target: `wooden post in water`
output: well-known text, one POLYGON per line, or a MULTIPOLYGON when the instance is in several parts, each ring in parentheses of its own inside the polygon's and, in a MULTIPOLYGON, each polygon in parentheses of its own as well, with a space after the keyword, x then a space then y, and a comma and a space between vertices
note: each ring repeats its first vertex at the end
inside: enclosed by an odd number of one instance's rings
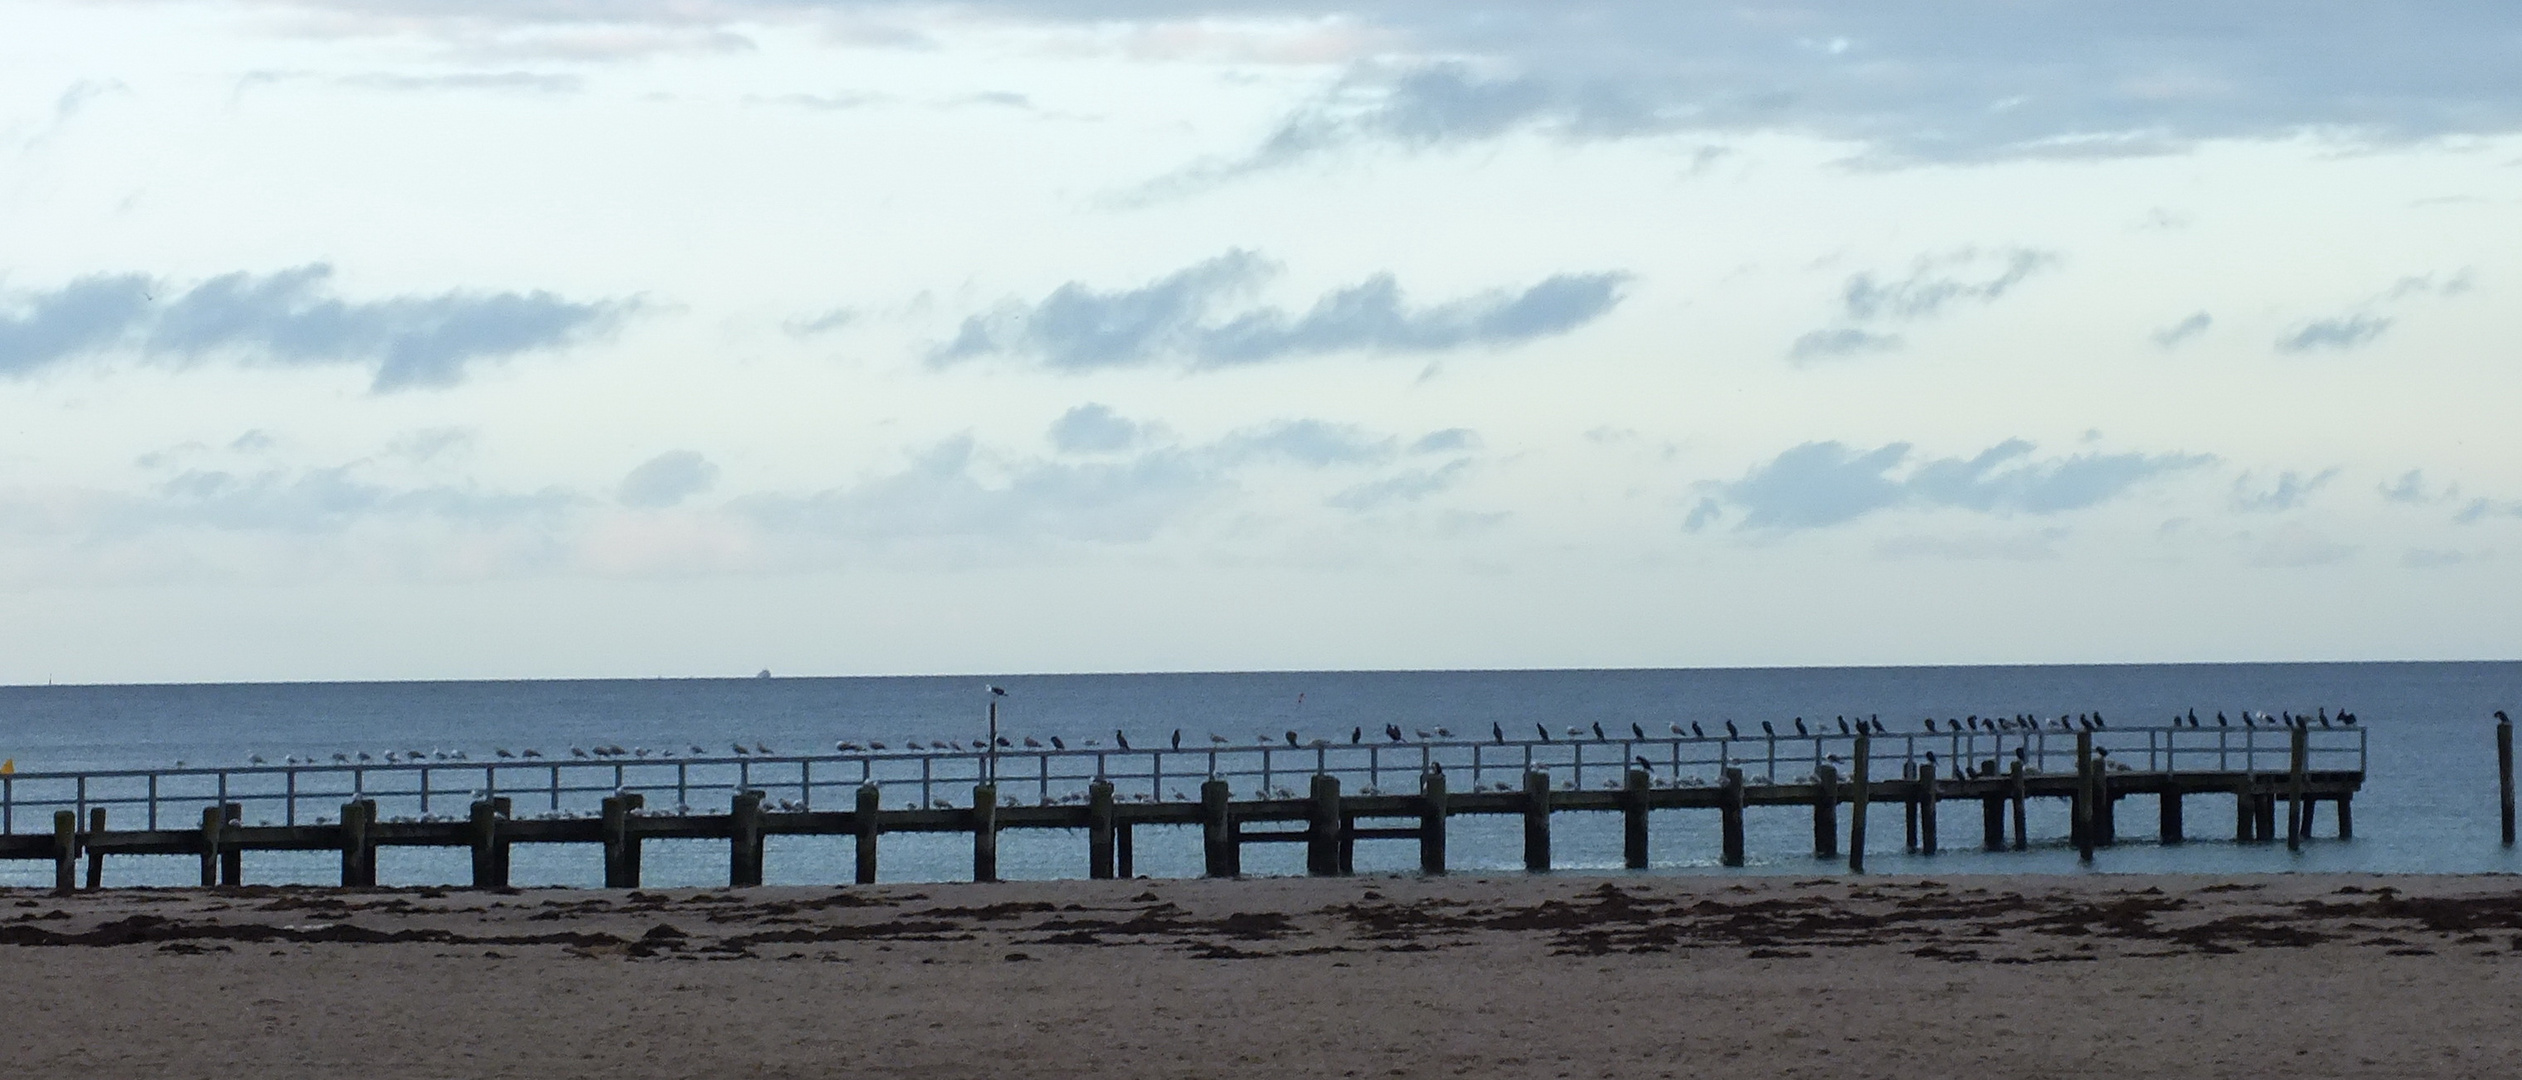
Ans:
POLYGON ((1430 770, 1422 774, 1421 817, 1419 840, 1421 872, 1428 875, 1441 875, 1447 873, 1448 782, 1442 770, 1430 770))
POLYGON ((2093 763, 2092 782, 2096 836, 2096 847, 2114 847, 2116 840, 2115 817, 2116 797, 2113 793, 2109 773, 2107 755, 2097 754, 2093 763))
POLYGON ((78 819, 77 811, 65 809, 56 812, 54 818, 55 865, 56 875, 55 888, 58 893, 74 892, 77 882, 77 871, 79 850, 78 819))
POLYGON ((1914 791, 1914 783, 1918 771, 1916 761, 1903 762, 1903 786, 1910 789, 1904 796, 1905 850, 1914 854, 1919 848, 1919 821, 1917 800, 1914 791))
POLYGON ((2178 777, 2166 774, 2163 778, 2163 786, 2159 796, 2159 817, 2158 834, 2159 842, 2166 845, 2176 845, 2186 842, 2183 815, 2183 791, 2178 777))
POLYGON ((2250 780, 2245 776, 2236 780, 2234 789, 2236 812, 2235 835, 2236 843, 2247 843, 2253 839, 2254 797, 2250 780))
POLYGON ((997 882, 998 797, 995 782, 976 785, 973 794, 973 880, 977 882, 997 882))
POLYGON ((473 887, 477 889, 501 888, 507 885, 501 864, 498 822, 501 808, 491 799, 480 799, 470 803, 469 814, 473 887))
POLYGON ((2308 831, 2310 805, 2306 797, 2308 773, 2308 727, 2298 722, 2290 731, 2290 754, 2287 805, 2288 816, 2287 839, 2288 851, 2299 851, 2303 840, 2308 831))
MULTIPOLYGON (((342 847, 342 884, 346 887, 374 887, 376 880, 376 848, 374 832, 376 805, 373 800, 362 799, 343 804, 339 829, 342 847)), ((205 855, 205 874, 209 872, 210 856, 205 855)))
POLYGON ((2509 720, 2499 720, 2496 728, 2502 844, 2512 847, 2516 842, 2516 830, 2513 726, 2509 720))
POLYGON ((859 884, 874 884, 877 879, 878 840, 880 825, 880 788, 875 783, 864 783, 857 789, 853 824, 855 829, 855 882, 859 884))
POLYGON ((1743 770, 1739 768, 1729 768, 1723 771, 1720 789, 1722 841, 1721 862, 1727 867, 1740 867, 1746 863, 1744 832, 1745 782, 1743 770))
POLYGON ((1113 787, 1108 781, 1099 779, 1088 784, 1089 877, 1094 880, 1109 880, 1115 876, 1115 852, 1114 833, 1115 811, 1113 787))
POLYGON ((640 886, 639 857, 642 840, 631 831, 631 811, 641 805, 642 797, 633 793, 605 797, 600 804, 600 829, 603 848, 605 888, 636 888, 640 886))
POLYGON ((1839 775, 1836 765, 1821 764, 1816 771, 1817 793, 1813 808, 1813 837, 1815 858, 1835 859, 1839 856, 1837 832, 1839 789, 1839 775))
POLYGON ((95 842, 106 832, 107 810, 102 806, 91 808, 87 841, 87 858, 86 889, 93 891, 101 888, 103 852, 96 847, 95 842))
POLYGON ((1239 876, 1239 850, 1232 833, 1230 792, 1226 780, 1210 779, 1201 784, 1201 813, 1204 847, 1204 874, 1210 878, 1239 876))
POLYGON ((1123 879, 1135 877, 1134 852, 1134 834, 1133 823, 1126 819, 1119 819, 1116 815, 1115 834, 1116 872, 1123 879))
POLYGON ((2019 759, 2009 764, 2009 799, 2011 806, 2013 839, 2012 848, 2018 851, 2026 850, 2028 842, 2028 817, 2027 813, 2028 791, 2024 761, 2019 759))
POLYGON ((242 850, 226 834, 241 827, 242 804, 226 803, 221 806, 222 821, 221 884, 226 887, 234 888, 242 885, 242 850))
POLYGON ((2275 824, 2275 809, 2278 799, 2276 790, 2257 793, 2254 803, 2255 817, 2255 837, 2260 842, 2272 842, 2276 839, 2275 824))
POLYGON ((1935 755, 1931 750, 1919 773, 1915 799, 1918 811, 1920 850, 1927 855, 1934 855, 1939 851, 1938 830, 1939 781, 1935 755))
POLYGON ((2334 798, 2337 817, 2338 836, 2339 840, 2349 840, 2353 838, 2352 819, 2352 794, 2343 791, 2334 798))
MULTIPOLYGON (((218 805, 203 807, 201 822, 200 883, 203 888, 216 887, 218 883, 219 857, 222 838, 223 816, 218 805)), ((346 876, 343 885, 357 884, 351 877, 346 876)), ((345 874, 349 874, 349 863, 345 861, 345 874)), ((345 827, 349 820, 345 816, 345 827)))
POLYGON ((1622 795, 1624 867, 1637 871, 1649 866, 1649 842, 1648 801, 1651 779, 1645 770, 1631 769, 1626 773, 1622 795))
POLYGON ((2072 822, 2073 841, 2083 862, 2093 861, 2097 837, 2094 776, 2096 772, 2091 731, 2077 731, 2076 746, 2077 778, 2073 801, 2072 822))
POLYGON ((1551 799, 1550 780, 1546 772, 1534 770, 1526 772, 1524 779, 1524 855, 1527 872, 1544 873, 1551 871, 1550 803, 1551 799))
POLYGON ((1341 872, 1340 844, 1342 829, 1340 786, 1338 778, 1327 773, 1317 773, 1310 777, 1306 848, 1308 874, 1316 876, 1335 876, 1341 872))
POLYGON ((1869 734, 1861 732, 1855 738, 1853 751, 1849 840, 1848 848, 1849 868, 1852 873, 1863 873, 1866 845, 1866 828, 1870 799, 1869 781, 1871 754, 1869 734))
POLYGON ((2006 800, 2003 794, 1992 794, 1982 795, 1983 823, 1983 849, 1987 851, 2002 851, 2005 847, 2005 826, 2006 800))

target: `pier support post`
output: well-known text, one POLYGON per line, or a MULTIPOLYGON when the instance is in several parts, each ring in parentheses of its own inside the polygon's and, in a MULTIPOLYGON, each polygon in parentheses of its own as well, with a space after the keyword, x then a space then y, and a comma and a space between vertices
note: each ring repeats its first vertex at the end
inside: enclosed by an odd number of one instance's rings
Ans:
POLYGON ((2096 791, 2092 733, 2088 730, 2077 732, 2076 743, 2077 774, 2072 813, 2072 838, 2082 862, 2093 861, 2097 838, 2097 823, 2094 803, 2096 791))
POLYGON ((2352 794, 2343 792, 2334 799, 2337 818, 2338 839, 2349 840, 2353 838, 2352 815, 2352 794))
POLYGON ((242 850, 229 835, 241 827, 242 805, 237 803, 225 803, 220 806, 222 825, 222 846, 220 866, 221 885, 232 888, 242 886, 242 850))
POLYGON ((1645 770, 1631 769, 1626 773, 1622 798, 1624 867, 1637 871, 1649 866, 1649 826, 1648 813, 1651 778, 1645 770))
POLYGON ((56 875, 55 886, 56 892, 67 893, 75 890, 79 851, 78 816, 75 811, 66 809, 55 812, 54 819, 55 865, 56 875))
POLYGON ((2303 840, 2309 829, 2310 805, 2306 797, 2308 774, 2308 728, 2299 722, 2290 731, 2290 752, 2287 803, 2288 816, 2287 841, 2289 851, 2299 851, 2303 840))
POLYGON ((857 789, 853 823, 855 830, 854 879, 857 884, 874 884, 877 879, 878 839, 880 828, 880 788, 875 783, 864 783, 857 789))
MULTIPOLYGON (((373 800, 360 799, 342 805, 339 830, 342 854, 342 886, 347 887, 375 887, 376 847, 374 832, 376 805, 373 800)), ((205 876, 210 872, 211 854, 204 855, 205 876)), ((213 827, 205 810, 205 832, 213 827)))
POLYGON ((1866 827, 1870 801, 1869 779, 1871 755, 1870 748, 1870 735, 1861 733, 1856 736, 1853 750, 1849 842, 1848 846, 1849 868, 1852 873, 1863 873, 1866 847, 1866 827))
MULTIPOLYGON (((204 889, 218 886, 219 857, 224 819, 218 805, 203 807, 201 818, 200 884, 204 889)), ((346 854, 344 886, 356 883, 349 877, 350 865, 346 854)), ((348 810, 346 806, 345 829, 349 826, 348 810)))
POLYGON ((1935 756, 1930 751, 1927 760, 1919 771, 1915 800, 1918 808, 1919 834, 1919 847, 1923 854, 1934 855, 1939 849, 1938 806, 1940 799, 1939 781, 1935 756))
POLYGON ((2275 814, 2278 796, 2275 790, 2258 793, 2255 798, 2255 837, 2258 842, 2273 842, 2276 838, 2275 814))
POLYGON ((2011 804, 2012 828, 2013 833, 2012 848, 2017 851, 2027 850, 2028 843, 2028 787, 2025 764, 2020 758, 2009 764, 2009 786, 2008 797, 2011 804))
POLYGON ((91 891, 101 889, 103 852, 96 847, 96 841, 106 832, 107 810, 103 807, 90 808, 86 847, 87 851, 86 888, 91 891))
POLYGON ((2097 847, 2116 846, 2115 812, 2117 797, 2113 792, 2109 773, 2107 756, 2097 754, 2093 763, 2092 788, 2094 795, 2094 815, 2097 847))
POLYGON ((1919 849, 1919 817, 1917 800, 1913 789, 1918 771, 1917 763, 1913 761, 1903 762, 1903 785, 1912 789, 1903 796, 1905 850, 1915 854, 1919 849))
POLYGON ((2183 793, 2178 777, 2166 775, 2160 795, 2158 836, 2160 844, 2177 845, 2185 842, 2185 830, 2183 818, 2183 793))
POLYGON ((1316 773, 1310 779, 1308 824, 1306 846, 1308 874, 1316 876, 1335 876, 1341 872, 1341 844, 1342 824, 1340 786, 1338 778, 1326 773, 1316 773))
POLYGON ((2514 750, 2513 727, 2509 720, 2500 720, 2496 726, 2496 739, 2500 800, 2501 841, 2506 847, 2516 844, 2516 798, 2514 772, 2514 750))
POLYGON ((1823 764, 1816 771, 1817 792, 1813 808, 1813 840, 1815 858, 1835 859, 1839 856, 1837 831, 1839 791, 1839 774, 1835 765, 1823 764))
POLYGON ((605 888, 638 888, 641 884, 641 840, 632 830, 632 811, 644 806, 644 796, 626 793, 604 798, 600 804, 601 814, 600 825, 604 856, 605 888))
POLYGON ((1524 779, 1524 859, 1527 872, 1546 873, 1551 869, 1550 804, 1551 800, 1550 780, 1546 772, 1534 770, 1526 772, 1524 779))
POLYGON ((1448 782, 1443 771, 1431 770, 1422 774, 1421 813, 1419 842, 1421 873, 1429 875, 1441 875, 1447 873, 1448 782))
POLYGON ((973 880, 977 882, 994 882, 998 880, 997 870, 998 796, 994 782, 975 785, 973 793, 973 880))
POLYGON ((2254 837, 2255 798, 2250 779, 2246 776, 2235 781, 2235 838, 2237 843, 2249 843, 2254 837))
POLYGON ((506 800, 482 799, 470 803, 469 814, 473 887, 479 889, 503 888, 508 885, 505 854, 506 845, 500 838, 499 820, 507 810, 500 804, 506 800))
POLYGON ((1113 787, 1107 780, 1095 780, 1088 785, 1089 878, 1093 880, 1109 880, 1115 876, 1115 856, 1114 831, 1115 811, 1113 787))
POLYGON ((1134 851, 1134 827, 1131 821, 1116 817, 1115 832, 1116 872, 1118 877, 1125 879, 1135 877, 1134 851))
POLYGON ((1210 877, 1239 877, 1239 847, 1232 832, 1230 792, 1226 780, 1210 779, 1201 784, 1201 813, 1204 847, 1204 875, 1210 877))
POLYGON ((1983 849, 1991 852, 2004 850, 2006 845, 2005 832, 2006 800, 2002 794, 1989 794, 1982 797, 1983 821, 1983 849))
POLYGON ((1745 783, 1743 771, 1738 768, 1728 768, 1723 772, 1720 790, 1722 839, 1722 864, 1729 867, 1742 867, 1746 860, 1744 832, 1745 783))

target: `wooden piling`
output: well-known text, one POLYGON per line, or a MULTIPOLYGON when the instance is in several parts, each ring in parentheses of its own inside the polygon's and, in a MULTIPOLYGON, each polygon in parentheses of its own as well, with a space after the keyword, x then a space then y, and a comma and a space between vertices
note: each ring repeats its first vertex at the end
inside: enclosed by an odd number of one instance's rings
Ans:
POLYGON ((1849 868, 1852 873, 1863 873, 1867 838, 1866 827, 1870 801, 1869 779, 1871 758, 1869 734, 1859 733, 1855 739, 1852 755, 1853 772, 1850 789, 1850 823, 1848 848, 1849 868))
POLYGON ((1204 846, 1204 874, 1209 877, 1239 877, 1239 846, 1235 841, 1232 831, 1230 792, 1226 780, 1211 779, 1201 784, 1201 810, 1204 846))
POLYGON ((106 832, 107 820, 107 809, 101 806, 90 808, 86 846, 87 850, 86 889, 93 891, 101 888, 103 853, 94 843, 106 832))
POLYGON ((2095 842, 2098 847, 2113 847, 2116 842, 2116 808, 2117 796, 2114 792, 2106 756, 2097 755, 2093 763, 2092 784, 2094 800, 2095 842))
POLYGON ((2158 836, 2159 842, 2166 845, 2177 845, 2185 842, 2185 830, 2183 818, 2183 791, 2177 777, 2168 775, 2163 778, 2163 786, 2159 795, 2159 813, 2158 836))
POLYGON ((2275 815, 2278 793, 2271 790, 2257 793, 2254 800, 2255 838, 2258 842, 2272 842, 2276 839, 2275 815))
POLYGON ((1940 800, 1940 789, 1935 760, 1931 754, 1919 772, 1915 797, 1918 812, 1920 849, 1923 854, 1932 855, 1938 853, 1938 808, 1940 800))
POLYGON ((80 851, 77 813, 73 810, 57 810, 54 816, 55 867, 56 873, 55 888, 57 892, 66 893, 74 891, 77 881, 78 858, 80 851))
POLYGON ((2094 806, 2096 765, 2093 754, 2093 739, 2090 731, 2078 731, 2076 741, 2077 781, 2073 796, 2072 817, 2072 838, 2082 861, 2091 862, 2094 857, 2097 835, 2094 806))
POLYGON ((1114 837, 1115 807, 1113 786, 1107 781, 1097 779, 1088 785, 1089 878, 1093 880, 1109 880, 1115 876, 1115 850, 1114 837))
POLYGON ((2513 727, 2510 720, 2497 722, 2496 729, 2502 844, 2512 847, 2516 842, 2516 797, 2514 771, 2514 750, 2513 727))
POLYGON ((997 882, 998 797, 995 782, 976 785, 973 792, 973 881, 978 882, 997 882))
POLYGON ((1839 856, 1837 831, 1839 791, 1839 774, 1835 765, 1823 764, 1816 769, 1817 793, 1813 808, 1813 837, 1815 858, 1835 859, 1839 856))
POLYGON ((2341 841, 2353 839, 2352 814, 2352 795, 2342 792, 2335 797, 2335 806, 2337 817, 2337 836, 2341 841))
POLYGON ((1524 779, 1524 851, 1525 865, 1528 872, 1545 873, 1551 870, 1550 804, 1551 800, 1550 780, 1546 772, 1534 770, 1526 772, 1524 779))
POLYGON ((2006 800, 2002 794, 1990 794, 1982 797, 1983 821, 1983 849, 1987 851, 2001 851, 2006 847, 2005 830, 2006 800))
POLYGON ((878 855, 878 840, 880 829, 880 788, 874 783, 864 783, 857 789, 853 824, 855 832, 855 883, 872 885, 877 879, 878 855))
POLYGON ((2251 782, 2247 776, 2234 781, 2235 811, 2235 838, 2237 843, 2247 843, 2253 840, 2254 797, 2251 782))
MULTIPOLYGON (((203 888, 217 887, 224 818, 219 805, 203 807, 201 817, 200 883, 203 888)), ((344 881, 345 885, 356 884, 347 875, 344 881)), ((346 875, 349 869, 347 861, 345 865, 346 875)))
MULTIPOLYGON (((506 829, 500 829, 493 839, 492 856, 494 876, 500 887, 507 887, 511 880, 511 860, 513 844, 506 829)), ((512 797, 506 796, 495 796, 490 799, 494 815, 502 821, 512 820, 514 813, 512 797)))
MULTIPOLYGON (((231 842, 223 843, 220 866, 221 884, 226 887, 234 888, 242 885, 242 849, 231 842)), ((241 827, 242 805, 237 803, 226 803, 221 806, 224 841, 226 833, 241 827)))
POLYGON ((1624 867, 1637 871, 1649 866, 1649 828, 1648 813, 1651 778, 1645 770, 1631 769, 1626 773, 1622 797, 1624 867))
MULTIPOLYGON (((342 884, 346 887, 374 887, 376 883, 376 848, 374 830, 377 806, 373 800, 360 799, 342 805, 339 830, 342 854, 342 884)), ((205 854, 205 875, 209 872, 210 857, 205 854)))
POLYGON ((1421 873, 1429 875, 1441 875, 1447 873, 1447 834, 1449 810, 1448 782, 1443 771, 1432 770, 1422 774, 1421 819, 1419 834, 1421 873))
POLYGON ((1919 849, 1919 822, 1918 807, 1914 786, 1918 771, 1917 762, 1903 762, 1903 783, 1908 790, 1903 799, 1905 834, 1905 850, 1915 854, 1919 849))
POLYGON ((2306 797, 2308 777, 2308 728, 2299 723, 2290 730, 2290 751, 2287 799, 2287 842, 2289 851, 2299 851, 2303 840, 2309 829, 2309 803, 2306 797))
POLYGON ((498 806, 488 798, 470 802, 468 817, 473 886, 477 889, 504 888, 507 883, 501 875, 498 856, 498 806))
POLYGON ((1118 877, 1125 879, 1135 877, 1134 848, 1134 825, 1128 819, 1116 819, 1115 834, 1116 869, 1118 877))
POLYGON ((1722 839, 1722 864, 1729 867, 1740 867, 1746 863, 1744 832, 1745 785, 1743 769, 1729 768, 1723 771, 1720 789, 1720 800, 1722 839))
POLYGON ((1326 773, 1317 773, 1310 777, 1306 845, 1308 875, 1335 876, 1341 872, 1341 853, 1342 825, 1340 785, 1337 777, 1326 773))
POLYGON ((2009 764, 2009 790, 2008 795, 2011 806, 2013 839, 2012 848, 2018 851, 2026 850, 2028 843, 2028 786, 2025 763, 2019 759, 2009 764))
POLYGON ((631 811, 639 807, 644 800, 637 794, 618 794, 603 798, 600 804, 600 826, 604 857, 604 881, 607 888, 640 888, 639 858, 642 841, 632 829, 631 811))
POLYGON ((764 816, 765 792, 757 789, 735 792, 731 799, 730 887, 758 887, 763 883, 765 863, 766 833, 764 816))

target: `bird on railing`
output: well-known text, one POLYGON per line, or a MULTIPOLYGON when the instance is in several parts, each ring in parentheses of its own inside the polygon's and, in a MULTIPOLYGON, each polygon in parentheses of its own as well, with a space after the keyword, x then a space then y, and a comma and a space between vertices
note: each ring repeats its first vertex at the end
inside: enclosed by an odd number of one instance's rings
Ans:
POLYGON ((1793 724, 1799 736, 1804 736, 1810 734, 1803 719, 1800 716, 1793 719, 1793 724))
POLYGON ((1044 745, 1035 738, 1030 736, 1025 736, 1022 740, 1023 745, 1029 749, 1040 749, 1044 745))
POLYGON ((1705 740, 1706 736, 1701 726, 1698 722, 1694 721, 1689 724, 1693 739, 1705 740))
POLYGON ((1290 748, 1299 747, 1300 742, 1298 733, 1292 730, 1283 732, 1285 741, 1290 748))
POLYGON ((1114 741, 1117 747, 1122 750, 1129 750, 1130 746, 1124 733, 1117 728, 1114 733, 1114 741))
POLYGON ((1385 730, 1388 740, 1394 743, 1400 743, 1405 741, 1404 734, 1397 724, 1387 723, 1385 730))
MULTIPOLYGON (((734 755, 740 757, 749 756, 750 752, 745 746, 740 743, 731 743, 731 750, 734 755)), ((575 752, 574 746, 572 751, 575 752)))
POLYGON ((1413 734, 1422 742, 1429 741, 1435 737, 1428 729, 1414 729, 1413 734))
POLYGON ((888 749, 887 744, 880 741, 870 740, 867 744, 870 750, 877 751, 884 751, 888 749))
POLYGON ((1535 728, 1540 740, 1545 743, 1551 742, 1552 739, 1546 727, 1540 723, 1536 723, 1535 728))
POLYGON ((1641 755, 1634 758, 1641 771, 1651 772, 1653 767, 1652 763, 1645 757, 1641 755))
MULTIPOLYGON (((774 755, 775 751, 764 744, 757 742, 754 747, 755 752, 760 755, 774 755)), ((616 746, 616 753, 620 749, 616 746)))
POLYGON ((494 755, 500 759, 512 759, 516 756, 504 747, 494 748, 494 755))
POLYGON ((1181 747, 1182 739, 1182 730, 1176 727, 1171 734, 1171 748, 1178 751, 1181 747))
POLYGON ((1641 724, 1632 721, 1631 727, 1635 738, 1642 741, 1647 738, 1641 724))
POLYGON ((368 753, 363 751, 356 754, 357 761, 365 762, 369 762, 373 760, 368 753))
POLYGON ((1834 717, 1841 736, 1847 736, 1852 734, 1850 727, 1844 715, 1834 717))
POLYGON ((257 754, 253 754, 249 756, 249 763, 255 765, 262 765, 267 763, 261 755, 257 754))
POLYGON ((1729 738, 1740 738, 1740 733, 1734 722, 1728 719, 1723 722, 1729 738))
POLYGON ((1501 724, 1497 722, 1493 721, 1492 727, 1493 731, 1493 741, 1497 743, 1502 744, 1506 742, 1501 724))
POLYGON ((1585 730, 1579 725, 1567 725, 1565 729, 1565 736, 1570 739, 1582 739, 1585 730))
POLYGON ((1599 722, 1595 722, 1590 725, 1596 741, 1606 741, 1607 737, 1604 730, 1599 722))
POLYGON ((1050 744, 1056 750, 1065 750, 1066 746, 1063 740, 1059 737, 1055 735, 1050 737, 1050 744))
POLYGON ((1763 719, 1760 723, 1765 735, 1773 739, 1776 737, 1776 731, 1772 723, 1763 719))
POLYGON ((2338 719, 2341 725, 2348 727, 2354 727, 2357 723, 2357 717, 2351 712, 2342 711, 2338 719))
POLYGON ((1358 745, 1362 743, 1363 730, 1361 726, 1353 726, 1349 741, 1350 745, 1358 745))

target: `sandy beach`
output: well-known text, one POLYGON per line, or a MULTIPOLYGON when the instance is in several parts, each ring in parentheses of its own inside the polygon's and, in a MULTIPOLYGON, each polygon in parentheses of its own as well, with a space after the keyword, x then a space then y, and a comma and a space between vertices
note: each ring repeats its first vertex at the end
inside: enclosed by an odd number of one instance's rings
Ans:
POLYGON ((12 1017, 9 1072, 45 1076, 840 1076, 1378 1077, 1949 1076, 2510 1076, 2522 1073, 2522 885, 2506 877, 2185 877, 1767 879, 1470 876, 624 891, 263 889, 0 894, 0 1003, 12 1017))

